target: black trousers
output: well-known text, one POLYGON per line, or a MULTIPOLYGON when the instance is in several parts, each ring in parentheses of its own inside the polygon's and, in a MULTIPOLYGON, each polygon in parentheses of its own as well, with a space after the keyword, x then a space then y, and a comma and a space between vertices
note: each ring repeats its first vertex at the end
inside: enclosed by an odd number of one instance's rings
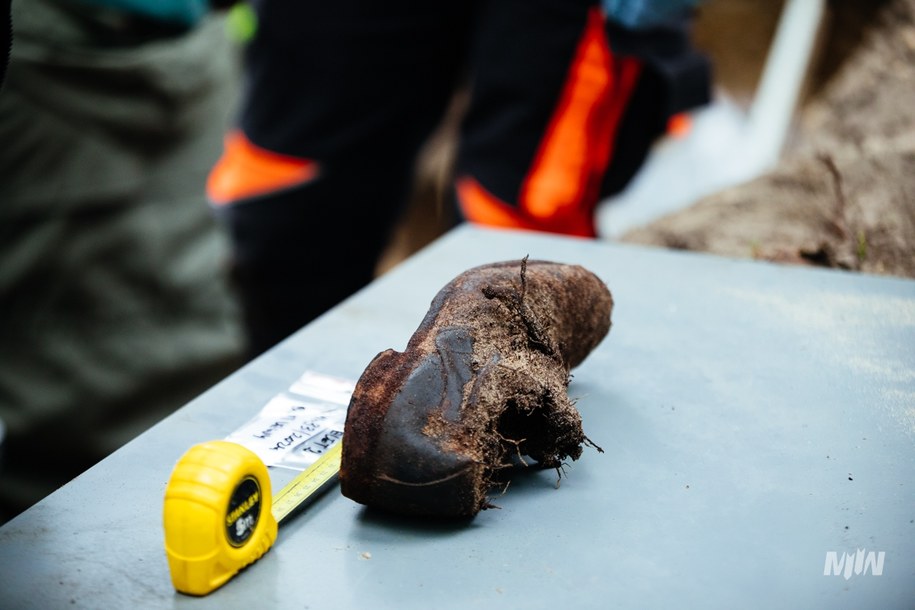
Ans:
POLYGON ((261 0, 256 6, 260 27, 247 52, 247 91, 235 139, 211 175, 209 193, 217 212, 227 223, 234 239, 236 272, 247 311, 253 354, 267 348, 370 281, 375 264, 406 198, 417 151, 441 119, 458 85, 468 86, 471 100, 462 122, 456 173, 456 196, 463 217, 484 224, 594 236, 593 209, 599 199, 622 186, 641 163, 652 141, 663 131, 670 109, 660 71, 648 69, 631 41, 626 54, 614 53, 596 0, 479 0, 444 2, 411 0, 331 2, 261 0))

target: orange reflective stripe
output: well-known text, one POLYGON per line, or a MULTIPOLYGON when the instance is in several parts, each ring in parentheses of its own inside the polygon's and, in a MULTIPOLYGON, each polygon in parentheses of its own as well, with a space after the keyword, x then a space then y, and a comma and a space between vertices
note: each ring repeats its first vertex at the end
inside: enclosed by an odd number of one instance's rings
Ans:
POLYGON ((207 181, 207 195, 211 202, 218 205, 267 194, 306 183, 318 175, 318 165, 315 161, 280 154, 261 148, 254 144, 238 129, 229 133, 225 138, 223 155, 211 171, 207 181))
POLYGON ((618 124, 638 78, 641 63, 631 58, 615 58, 609 48, 604 31, 604 16, 596 7, 589 14, 586 28, 575 54, 559 103, 545 134, 532 166, 522 186, 519 202, 523 210, 532 217, 552 225, 578 226, 584 223, 593 225, 593 208, 599 197, 600 184, 612 155, 614 137, 618 124))
POLYGON ((668 121, 666 131, 669 136, 673 138, 683 138, 687 136, 692 129, 692 118, 688 112, 681 112, 670 117, 668 121))
POLYGON ((507 204, 489 192, 472 177, 466 176, 456 180, 456 192, 463 215, 469 222, 494 227, 549 232, 585 237, 594 237, 593 222, 576 217, 562 218, 557 222, 547 223, 528 216, 524 212, 507 204))
POLYGON ((485 189, 473 177, 462 177, 456 181, 456 190, 461 209, 466 219, 474 223, 503 228, 528 228, 527 223, 515 209, 500 200, 485 189))
POLYGON ((594 208, 600 196, 600 187, 613 154, 616 133, 639 77, 642 65, 637 59, 615 57, 610 49, 604 30, 604 16, 598 7, 590 11, 556 108, 542 139, 531 167, 520 188, 517 208, 492 195, 472 177, 462 177, 456 184, 458 199, 465 217, 472 222, 498 227, 536 230, 591 237, 595 237, 594 208))

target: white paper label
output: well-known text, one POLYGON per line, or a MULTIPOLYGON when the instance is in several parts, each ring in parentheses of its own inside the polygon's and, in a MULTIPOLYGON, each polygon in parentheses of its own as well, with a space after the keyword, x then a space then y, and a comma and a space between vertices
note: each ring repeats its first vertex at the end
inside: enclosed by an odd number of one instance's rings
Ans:
POLYGON ((256 416, 225 439, 250 448, 268 466, 303 470, 316 461, 318 457, 342 438, 347 407, 356 382, 306 371, 288 390, 273 397, 256 416))

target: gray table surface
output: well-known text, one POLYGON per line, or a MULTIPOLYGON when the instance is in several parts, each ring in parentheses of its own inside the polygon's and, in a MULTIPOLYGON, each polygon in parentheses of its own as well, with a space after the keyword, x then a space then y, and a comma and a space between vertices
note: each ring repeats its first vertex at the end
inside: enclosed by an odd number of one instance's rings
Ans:
POLYGON ((543 236, 464 228, 458 229, 235 374, 0 529, 0 608, 604 608, 915 608, 915 282, 543 236), (266 556, 215 593, 199 599, 178 594, 171 587, 163 546, 162 497, 172 467, 187 447, 234 431, 307 369, 355 379, 377 351, 403 348, 439 288, 468 266, 525 256, 583 264, 605 279, 616 299, 612 333, 576 372, 569 392, 577 397, 587 434, 607 452, 588 451, 569 467, 558 490, 555 471, 541 471, 517 478, 497 502, 502 509, 483 512, 469 524, 443 524, 396 518, 366 510, 333 490, 281 528, 278 541, 266 556), (824 575, 827 553, 854 553, 858 549, 884 553, 883 574, 824 575))

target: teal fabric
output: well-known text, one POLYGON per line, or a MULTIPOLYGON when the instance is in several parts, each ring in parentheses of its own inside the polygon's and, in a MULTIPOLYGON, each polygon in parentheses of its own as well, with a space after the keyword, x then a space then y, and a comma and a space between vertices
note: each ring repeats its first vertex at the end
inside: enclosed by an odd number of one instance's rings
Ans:
POLYGON ((645 29, 662 24, 667 21, 678 16, 700 4, 704 0, 602 0, 602 6, 607 17, 618 24, 631 29, 645 29))
POLYGON ((74 0, 115 9, 159 20, 189 25, 195 24, 201 20, 209 9, 209 0, 74 0))

